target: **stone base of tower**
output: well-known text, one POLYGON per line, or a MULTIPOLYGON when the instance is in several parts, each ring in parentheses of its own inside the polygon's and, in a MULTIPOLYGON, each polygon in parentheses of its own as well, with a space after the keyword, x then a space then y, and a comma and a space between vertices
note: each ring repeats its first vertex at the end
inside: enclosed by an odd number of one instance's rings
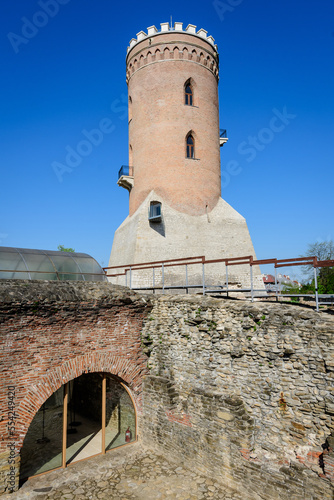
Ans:
MULTIPOLYGON (((132 216, 127 217, 115 233, 110 259, 109 266, 121 266, 141 263, 200 256, 205 256, 206 260, 247 256, 251 255, 256 259, 255 253, 245 219, 221 198, 214 209, 210 213, 200 216, 192 216, 177 211, 166 204, 153 190, 132 216), (159 201, 162 205, 162 215, 161 222, 150 222, 147 217, 151 201, 159 201)), ((162 272, 161 267, 155 269, 153 278, 153 270, 131 271, 131 287, 146 287, 156 286, 162 283, 162 272)), ((240 266, 229 266, 228 277, 229 286, 250 288, 250 266, 245 264, 240 266)), ((224 285, 226 281, 226 269, 223 263, 205 265, 205 285, 224 285)), ((164 271, 164 286, 177 286, 186 282, 186 271, 184 266, 170 267, 165 266, 164 271)), ((188 284, 202 286, 203 280, 201 264, 187 265, 187 276, 188 284)), ((253 266, 254 289, 264 289, 263 283, 259 267, 253 266)), ((129 271, 126 277, 123 275, 110 279, 114 284, 130 286, 129 271)), ((108 271, 109 275, 124 271, 120 268, 108 271)))

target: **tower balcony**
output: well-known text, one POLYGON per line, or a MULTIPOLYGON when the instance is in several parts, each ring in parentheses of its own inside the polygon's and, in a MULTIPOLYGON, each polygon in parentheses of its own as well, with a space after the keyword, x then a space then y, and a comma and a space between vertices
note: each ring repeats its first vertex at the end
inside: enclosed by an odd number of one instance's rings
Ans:
POLYGON ((119 171, 118 174, 118 179, 117 184, 121 187, 122 187, 126 189, 130 192, 132 188, 134 185, 134 167, 132 166, 125 166, 123 165, 119 171))
POLYGON ((220 147, 222 147, 228 140, 227 136, 227 132, 226 129, 220 129, 220 147))

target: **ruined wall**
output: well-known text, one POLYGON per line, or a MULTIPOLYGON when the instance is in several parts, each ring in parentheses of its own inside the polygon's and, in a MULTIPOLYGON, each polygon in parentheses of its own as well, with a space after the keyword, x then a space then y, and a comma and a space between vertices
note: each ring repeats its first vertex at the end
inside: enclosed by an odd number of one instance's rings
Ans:
POLYGON ((0 493, 16 489, 18 485, 19 469, 19 455, 23 441, 33 417, 45 400, 65 383, 87 372, 102 372, 111 373, 127 384, 135 400, 137 408, 141 412, 142 378, 146 371, 146 358, 141 349, 140 332, 148 304, 144 298, 134 295, 130 290, 105 283, 24 281, 0 281, 0 493))
POLYGON ((300 500, 333 499, 334 463, 334 356, 334 317, 327 312, 317 313, 305 307, 279 304, 215 299, 199 296, 178 296, 142 297, 125 288, 112 286, 108 283, 0 282, 0 493, 17 486, 20 448, 32 418, 44 401, 63 384, 87 371, 112 373, 125 381, 134 396, 139 414, 139 438, 146 444, 194 469, 244 493, 245 499, 265 499, 300 500))
POLYGON ((190 297, 184 298, 163 297, 156 300, 142 331, 144 349, 149 356, 150 375, 144 381, 144 441, 163 449, 166 453, 183 461, 185 465, 205 473, 234 488, 244 491, 247 499, 333 499, 333 456, 334 376, 334 316, 294 306, 190 297))

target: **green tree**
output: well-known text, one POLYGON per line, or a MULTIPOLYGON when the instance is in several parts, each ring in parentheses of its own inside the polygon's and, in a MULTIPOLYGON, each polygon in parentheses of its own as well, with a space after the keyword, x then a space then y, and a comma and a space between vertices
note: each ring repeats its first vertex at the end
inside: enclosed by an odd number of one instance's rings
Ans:
POLYGON ((327 267, 323 268, 320 268, 318 280, 318 287, 319 293, 324 294, 334 294, 334 267, 327 267))
MULTIPOLYGON (((309 244, 305 256, 316 256, 320 260, 334 260, 334 242, 331 240, 309 244)), ((330 294, 334 293, 334 267, 324 267, 322 268, 318 268, 318 291, 322 294, 330 294)), ((303 271, 308 277, 308 283, 302 286, 301 293, 314 293, 315 288, 314 285, 314 272, 312 266, 304 266, 303 271)))
POLYGON ((60 251, 67 252, 75 252, 75 249, 71 248, 66 248, 62 245, 58 245, 57 249, 60 251))

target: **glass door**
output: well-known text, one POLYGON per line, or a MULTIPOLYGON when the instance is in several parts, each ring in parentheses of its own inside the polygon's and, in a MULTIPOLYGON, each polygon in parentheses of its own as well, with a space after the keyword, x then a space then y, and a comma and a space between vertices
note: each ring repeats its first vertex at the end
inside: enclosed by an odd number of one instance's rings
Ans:
POLYGON ((67 425, 66 434, 67 443, 66 448, 66 465, 102 453, 102 375, 97 373, 93 374, 85 374, 73 380, 68 383, 67 425))

